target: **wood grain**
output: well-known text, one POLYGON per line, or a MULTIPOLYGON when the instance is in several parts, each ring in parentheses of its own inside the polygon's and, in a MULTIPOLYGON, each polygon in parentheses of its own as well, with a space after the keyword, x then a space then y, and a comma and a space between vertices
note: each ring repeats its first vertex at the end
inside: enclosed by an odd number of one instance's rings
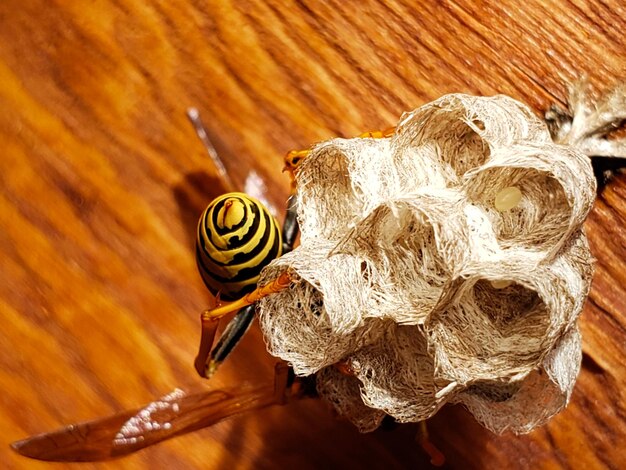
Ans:
MULTIPOLYGON (((332 136, 346 136, 393 125, 401 113, 449 92, 503 93, 525 102, 539 113, 552 102, 565 103, 566 82, 585 72, 598 88, 626 75, 626 8, 620 0, 577 1, 506 0, 475 2, 467 0, 411 2, 407 0, 261 2, 225 0, 156 1, 100 0, 94 2, 6 0, 0 3, 0 252, 0 388, 1 461, 8 468, 51 468, 10 453, 9 442, 66 424, 135 407, 176 387, 205 388, 191 366, 199 338, 198 314, 209 300, 194 266, 192 233, 201 209, 224 189, 185 116, 187 106, 197 106, 236 186, 242 187, 251 171, 263 178, 271 204, 281 208, 288 192, 288 178, 280 172, 283 153, 332 136)), ((626 398, 623 385, 626 375, 626 271, 626 178, 617 177, 598 200, 586 228, 598 263, 593 288, 581 322, 585 342, 583 369, 570 407, 546 426, 526 436, 493 436, 458 407, 445 408, 431 423, 433 439, 447 455, 450 468, 623 468, 626 464, 626 398)), ((85 468, 380 468, 413 468, 427 465, 427 460, 413 442, 414 426, 360 436, 349 424, 334 419, 323 403, 308 401, 240 417, 116 462, 81 466, 85 468)), ((272 363, 255 328, 212 382, 217 387, 270 378, 272 363)))

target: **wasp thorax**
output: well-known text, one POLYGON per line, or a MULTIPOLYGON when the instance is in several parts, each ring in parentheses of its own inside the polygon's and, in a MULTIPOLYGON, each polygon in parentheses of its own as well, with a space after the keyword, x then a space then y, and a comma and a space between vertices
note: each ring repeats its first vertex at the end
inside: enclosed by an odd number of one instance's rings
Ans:
POLYGON ((206 285, 213 294, 220 293, 221 297, 227 300, 235 299, 254 289, 261 271, 269 262, 282 254, 282 244, 281 235, 277 222, 260 201, 241 193, 229 193, 219 197, 212 201, 202 215, 199 222, 196 245, 196 257, 199 270, 206 285))

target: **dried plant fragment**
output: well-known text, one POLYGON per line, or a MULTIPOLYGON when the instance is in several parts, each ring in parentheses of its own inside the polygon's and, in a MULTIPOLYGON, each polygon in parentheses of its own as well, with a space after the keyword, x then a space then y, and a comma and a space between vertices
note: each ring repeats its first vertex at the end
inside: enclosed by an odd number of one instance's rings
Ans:
POLYGON ((605 184, 612 175, 613 171, 624 167, 625 163, 622 159, 626 159, 626 130, 623 126, 626 122, 626 81, 617 84, 598 96, 591 88, 585 78, 579 80, 570 86, 568 107, 566 111, 554 104, 545 114, 545 118, 555 143, 573 146, 593 160, 594 171, 601 186, 605 184))

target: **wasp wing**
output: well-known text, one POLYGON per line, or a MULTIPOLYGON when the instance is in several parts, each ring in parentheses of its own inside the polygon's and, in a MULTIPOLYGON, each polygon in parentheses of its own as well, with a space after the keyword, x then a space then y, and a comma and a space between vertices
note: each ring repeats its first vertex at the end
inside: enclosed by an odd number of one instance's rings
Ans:
POLYGON ((152 445, 167 439, 212 425, 228 417, 251 410, 263 408, 277 403, 273 387, 265 387, 245 390, 239 389, 209 391, 189 394, 177 389, 139 410, 126 411, 109 417, 67 426, 56 431, 38 435, 16 442, 11 445, 16 452, 27 457, 48 461, 97 461, 120 457, 152 445))

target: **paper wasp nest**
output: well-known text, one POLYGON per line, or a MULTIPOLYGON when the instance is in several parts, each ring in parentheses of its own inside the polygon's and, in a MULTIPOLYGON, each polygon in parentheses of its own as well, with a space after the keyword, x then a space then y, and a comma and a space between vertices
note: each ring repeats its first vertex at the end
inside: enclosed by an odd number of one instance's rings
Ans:
POLYGON ((489 98, 451 94, 403 116, 392 138, 336 139, 317 145, 302 164, 297 177, 301 245, 266 268, 260 284, 271 281, 289 267, 297 280, 292 288, 264 299, 260 305, 260 321, 270 353, 290 362, 298 375, 317 374, 318 392, 363 431, 375 430, 386 413, 403 422, 426 420, 447 402, 463 403, 483 425, 495 431, 528 432, 566 406, 580 367, 581 347, 576 321, 589 290, 593 263, 582 226, 595 197, 595 183, 589 159, 571 147, 554 144, 545 125, 524 105, 504 96, 489 98), (333 365, 343 360, 355 374, 347 375, 333 365))

